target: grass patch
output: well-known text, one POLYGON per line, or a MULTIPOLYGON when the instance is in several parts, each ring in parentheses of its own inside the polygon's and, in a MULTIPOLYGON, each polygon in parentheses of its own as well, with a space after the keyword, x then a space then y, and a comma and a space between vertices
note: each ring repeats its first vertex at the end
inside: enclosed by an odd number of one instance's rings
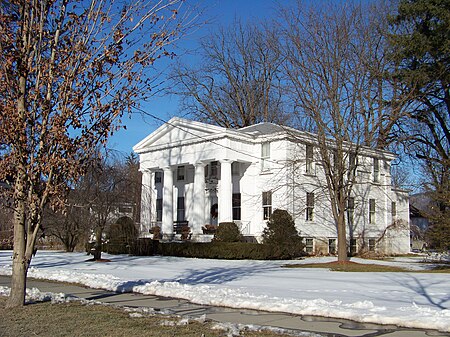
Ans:
POLYGON ((317 268, 328 269, 332 271, 349 272, 397 272, 420 273, 450 273, 450 268, 447 266, 437 266, 430 270, 415 271, 408 269, 395 266, 391 266, 374 264, 363 264, 349 261, 344 263, 335 262, 323 263, 299 264, 293 264, 285 265, 282 267, 291 268, 317 268))
MULTIPOLYGON (((180 317, 160 315, 146 315, 142 317, 130 317, 129 313, 120 308, 110 306, 87 304, 76 302, 53 304, 49 302, 25 305, 23 308, 5 309, 6 297, 0 296, 0 337, 31 336, 71 336, 75 337, 88 336, 108 336, 112 337, 145 336, 152 336, 171 337, 176 336, 209 337, 225 335, 223 330, 213 330, 210 322, 203 323, 196 321, 192 321, 186 324, 180 325, 180 317)), ((242 331, 240 336, 249 336, 253 337, 260 336, 289 336, 266 331, 242 331)))

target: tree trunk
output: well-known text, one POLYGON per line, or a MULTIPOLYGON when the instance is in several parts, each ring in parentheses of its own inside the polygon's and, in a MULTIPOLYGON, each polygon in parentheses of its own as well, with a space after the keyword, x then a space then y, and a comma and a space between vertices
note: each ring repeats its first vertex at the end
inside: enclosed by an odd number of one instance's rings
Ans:
POLYGON ((344 213, 342 210, 339 210, 337 228, 338 226, 338 262, 344 262, 348 261, 347 250, 346 233, 346 229, 344 213))
POLYGON ((101 259, 102 247, 102 236, 103 232, 102 228, 97 228, 96 231, 96 242, 94 248, 95 248, 93 253, 94 259, 95 260, 99 260, 101 259))
POLYGON ((6 307, 11 308, 23 306, 25 303, 26 278, 29 262, 26 257, 25 250, 26 252, 25 225, 25 206, 23 201, 18 201, 15 211, 14 224, 14 237, 13 258, 12 267, 11 290, 10 296, 7 301, 6 307))

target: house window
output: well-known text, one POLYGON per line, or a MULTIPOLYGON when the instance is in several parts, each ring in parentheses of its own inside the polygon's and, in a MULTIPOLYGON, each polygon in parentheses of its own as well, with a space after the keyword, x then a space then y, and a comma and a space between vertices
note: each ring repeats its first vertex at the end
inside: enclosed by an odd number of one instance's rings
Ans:
POLYGON ((218 162, 216 161, 214 161, 210 163, 210 178, 217 178, 218 174, 218 162))
POLYGON ((373 252, 375 251, 376 241, 375 239, 370 239, 368 240, 369 242, 369 251, 373 252))
POLYGON ((263 215, 263 219, 265 220, 269 220, 272 213, 272 192, 270 191, 266 191, 268 192, 262 192, 262 199, 263 215))
POLYGON ((396 202, 393 201, 391 204, 391 210, 392 218, 394 219, 397 215, 397 211, 396 202))
POLYGON ((177 221, 185 221, 185 198, 183 197, 178 197, 177 200, 177 221))
POLYGON ((156 172, 155 173, 154 178, 155 184, 163 183, 162 182, 162 172, 158 171, 156 172))
POLYGON ((305 243, 305 249, 306 253, 313 253, 314 251, 314 239, 312 238, 306 238, 305 243))
POLYGON ((356 254, 357 250, 357 240, 355 239, 350 239, 349 249, 351 254, 356 254))
POLYGON ((232 198, 232 204, 233 220, 241 220, 241 193, 233 193, 232 198))
POLYGON ((240 174, 240 163, 238 162, 233 162, 231 166, 232 175, 235 176, 239 176, 240 174))
POLYGON ((350 153, 349 156, 349 170, 351 171, 355 169, 357 164, 356 158, 357 158, 355 153, 350 153))
POLYGON ((329 254, 335 255, 333 254, 336 254, 336 241, 338 241, 334 238, 331 239, 330 238, 328 244, 329 254))
POLYGON ((177 181, 184 181, 185 179, 185 166, 178 166, 177 169, 177 181))
POLYGON ((369 199, 369 223, 371 224, 375 223, 375 199, 369 199))
POLYGON ((309 144, 306 144, 306 173, 309 174, 313 174, 313 170, 312 166, 313 160, 313 146, 309 144))
POLYGON ((261 144, 261 168, 264 172, 265 171, 270 169, 269 161, 270 157, 270 142, 265 142, 261 144))
POLYGON ((158 198, 157 200, 156 198, 156 220, 157 222, 161 222, 162 221, 163 205, 163 200, 162 198, 158 198))
POLYGON ((119 211, 121 213, 132 213, 132 207, 130 206, 119 206, 118 212, 119 211))
POLYGON ((311 192, 307 192, 306 197, 306 221, 313 221, 314 213, 314 193, 311 192))
POLYGON ((349 226, 353 226, 354 220, 354 210, 355 206, 354 197, 349 197, 347 201, 347 221, 349 226))
POLYGON ((375 182, 379 182, 379 178, 380 168, 379 159, 377 158, 373 158, 373 181, 375 182))

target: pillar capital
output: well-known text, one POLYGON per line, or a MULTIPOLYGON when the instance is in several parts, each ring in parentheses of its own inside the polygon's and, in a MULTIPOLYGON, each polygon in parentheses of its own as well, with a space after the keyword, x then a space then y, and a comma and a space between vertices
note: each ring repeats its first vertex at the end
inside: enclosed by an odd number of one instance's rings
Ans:
POLYGON ((202 161, 197 161, 199 162, 195 162, 194 165, 193 163, 194 167, 204 167, 208 164, 207 163, 202 161))

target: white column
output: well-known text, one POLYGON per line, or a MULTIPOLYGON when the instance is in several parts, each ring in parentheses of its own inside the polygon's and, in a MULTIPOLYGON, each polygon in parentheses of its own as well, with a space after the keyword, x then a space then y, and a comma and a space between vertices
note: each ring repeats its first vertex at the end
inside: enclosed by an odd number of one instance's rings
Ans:
POLYGON ((141 170, 142 174, 142 179, 141 202, 140 226, 140 237, 149 237, 149 230, 151 226, 151 171, 142 169, 144 170, 141 170))
POLYGON ((162 230, 163 238, 168 238, 168 239, 172 238, 173 232, 173 188, 174 190, 173 183, 173 172, 171 167, 164 167, 164 174, 163 181, 164 179, 163 192, 163 205, 162 226, 162 230))
POLYGON ((232 175, 231 168, 232 160, 220 160, 221 166, 221 178, 218 199, 218 206, 219 210, 218 219, 219 224, 222 222, 232 222, 232 175))
POLYGON ((192 198, 193 206, 193 214, 192 219, 193 223, 192 228, 193 234, 202 234, 202 226, 206 224, 205 215, 205 187, 206 189, 205 180, 205 176, 204 169, 207 164, 199 162, 195 164, 194 187, 193 200, 192 198))

